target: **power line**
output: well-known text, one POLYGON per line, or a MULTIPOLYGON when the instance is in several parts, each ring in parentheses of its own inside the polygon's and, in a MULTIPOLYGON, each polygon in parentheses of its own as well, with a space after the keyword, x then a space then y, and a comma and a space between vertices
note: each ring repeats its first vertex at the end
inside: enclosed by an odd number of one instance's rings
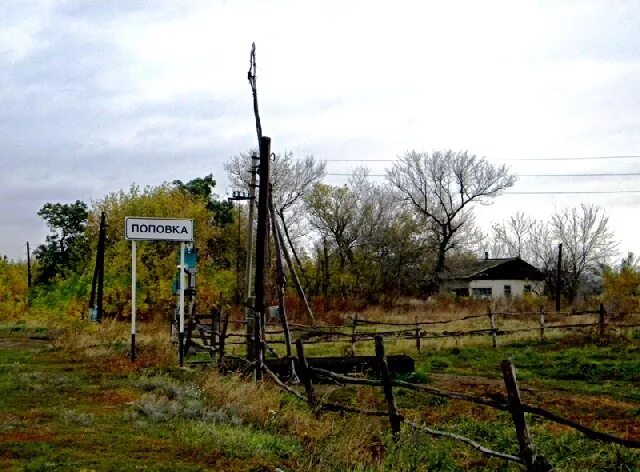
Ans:
MULTIPOLYGON (((496 160, 507 161, 562 161, 585 160, 594 160, 617 159, 640 159, 640 155, 610 155, 606 156, 592 156, 570 157, 545 157, 523 158, 512 158, 500 159, 496 158, 496 160)), ((363 163, 372 162, 397 162, 399 159, 319 159, 323 162, 359 162, 363 163)))
POLYGON ((506 161, 544 161, 567 160, 593 160, 616 159, 636 159, 640 158, 640 155, 613 155, 611 156, 599 156, 577 157, 561 157, 539 158, 522 158, 500 159, 506 161))
MULTIPOLYGON (((529 191, 503 192, 504 195, 561 195, 584 194, 631 194, 640 193, 640 190, 613 190, 611 191, 529 191)), ((640 173, 603 173, 601 174, 527 174, 519 175, 519 177, 597 177, 640 176, 640 173)), ((354 174, 344 173, 328 173, 327 176, 351 176, 354 174)), ((367 174, 367 177, 386 177, 386 174, 367 174)))
MULTIPOLYGON (((615 177, 636 176, 640 176, 640 173, 583 173, 579 174, 515 174, 519 177, 536 177, 540 178, 555 177, 561 178, 562 177, 615 177)), ((331 176, 350 176, 354 174, 350 173, 328 173, 324 175, 331 176)), ((386 174, 367 174, 366 177, 386 177, 386 174)))
POLYGON ((613 191, 537 191, 525 192, 527 191, 519 192, 503 192, 502 195, 539 195, 572 194, 619 194, 640 193, 640 190, 617 190, 613 191))

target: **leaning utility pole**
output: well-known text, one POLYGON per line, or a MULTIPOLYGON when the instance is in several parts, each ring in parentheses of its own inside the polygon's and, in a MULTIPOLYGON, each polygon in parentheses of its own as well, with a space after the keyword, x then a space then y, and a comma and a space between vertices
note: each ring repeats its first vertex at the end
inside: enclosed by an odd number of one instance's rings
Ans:
POLYGON ((286 350, 286 355, 289 363, 290 375, 290 379, 297 379, 292 353, 290 330, 289 328, 285 303, 286 279, 284 271, 279 233, 278 223, 272 197, 272 185, 269 184, 268 204, 270 213, 271 225, 274 243, 276 263, 276 274, 277 290, 279 310, 279 317, 284 334, 286 350))
MULTIPOLYGON (((246 309, 247 333, 247 359, 256 361, 256 379, 261 378, 262 372, 262 365, 258 366, 258 362, 261 358, 260 353, 262 352, 261 337, 255 335, 263 331, 256 316, 257 310, 253 309, 259 306, 257 302, 258 260, 258 250, 256 250, 256 297, 252 301, 251 292, 251 267, 254 239, 253 229, 254 207, 256 182, 255 153, 252 157, 252 176, 250 194, 253 198, 250 202, 249 217, 249 243, 247 264, 246 295, 245 294, 247 305, 246 309)), ((251 49, 250 56, 250 65, 247 77, 252 91, 253 105, 258 143, 260 154, 260 163, 262 160, 262 137, 262 129, 258 105, 256 63, 256 47, 254 42, 251 49)), ((261 183, 265 188, 268 183, 268 176, 267 181, 263 181, 261 172, 261 183)), ((261 270, 264 271, 264 252, 261 263, 261 270)), ((264 294, 264 286, 261 286, 261 293, 264 294)), ((268 171, 268 161, 266 167, 268 171)))

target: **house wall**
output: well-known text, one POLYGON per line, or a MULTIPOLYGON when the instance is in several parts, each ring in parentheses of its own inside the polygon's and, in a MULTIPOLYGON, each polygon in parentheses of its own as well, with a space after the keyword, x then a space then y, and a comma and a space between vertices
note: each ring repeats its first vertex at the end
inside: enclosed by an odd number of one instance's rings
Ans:
POLYGON ((544 287, 544 281, 515 280, 503 279, 505 280, 473 280, 469 282, 469 292, 472 296, 472 288, 492 288, 492 298, 505 297, 504 288, 505 284, 511 286, 511 296, 516 297, 521 297, 524 293, 524 285, 530 285, 533 293, 541 294, 544 287))
POLYGON ((492 288, 492 298, 497 298, 504 297, 504 285, 511 285, 511 296, 518 297, 524 295, 524 285, 531 285, 531 291, 535 294, 542 294, 544 287, 544 281, 517 280, 513 279, 489 280, 474 280, 470 281, 464 280, 448 280, 443 282, 442 289, 446 291, 454 291, 458 289, 468 288, 469 297, 473 295, 472 288, 492 288))

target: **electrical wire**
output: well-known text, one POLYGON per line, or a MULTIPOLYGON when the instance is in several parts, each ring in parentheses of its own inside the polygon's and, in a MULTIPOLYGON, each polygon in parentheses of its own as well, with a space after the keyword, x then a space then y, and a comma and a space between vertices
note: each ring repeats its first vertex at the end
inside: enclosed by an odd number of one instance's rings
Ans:
MULTIPOLYGON (((544 157, 522 158, 517 158, 495 159, 502 161, 562 161, 585 160, 595 160, 618 159, 640 159, 640 155, 611 155, 607 156, 591 156, 569 157, 544 157)), ((369 162, 397 162, 399 159, 320 159, 321 162, 360 162, 364 163, 369 162)))

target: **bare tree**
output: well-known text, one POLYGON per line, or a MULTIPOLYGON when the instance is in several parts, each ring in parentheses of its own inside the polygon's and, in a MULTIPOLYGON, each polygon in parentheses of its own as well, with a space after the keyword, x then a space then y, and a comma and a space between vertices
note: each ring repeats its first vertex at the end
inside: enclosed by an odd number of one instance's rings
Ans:
POLYGON ((456 234, 469 224, 471 216, 470 205, 475 202, 485 204, 515 183, 516 177, 510 174, 506 166, 497 167, 476 155, 448 150, 429 153, 407 152, 387 173, 387 179, 397 189, 416 212, 424 217, 434 235, 437 245, 436 257, 431 276, 431 281, 435 289, 445 265, 445 256, 454 246, 456 234))
POLYGON ((579 206, 557 212, 552 216, 551 225, 554 236, 562 243, 565 256, 565 265, 568 275, 566 282, 566 289, 571 303, 574 299, 580 286, 582 276, 589 270, 597 268, 599 264, 604 264, 617 253, 617 243, 608 226, 608 218, 602 209, 596 205, 583 204, 579 206))
POLYGON ((528 259, 527 247, 535 221, 531 218, 526 216, 523 212, 518 212, 507 220, 493 225, 493 239, 500 248, 502 253, 508 257, 518 257, 528 259))
POLYGON ((551 274, 555 273, 557 262, 557 247, 556 240, 553 234, 552 229, 548 223, 541 220, 534 222, 529 231, 526 247, 527 261, 544 272, 551 274))
MULTIPOLYGON (((298 265, 302 269, 295 243, 298 236, 303 233, 304 223, 304 213, 301 209, 303 197, 310 192, 314 184, 322 180, 326 174, 326 163, 317 161, 313 156, 309 155, 302 159, 294 159, 293 153, 286 152, 282 155, 277 155, 271 167, 271 178, 273 185, 273 198, 276 211, 282 223, 283 230, 298 265)), ((224 165, 230 180, 235 187, 241 189, 249 190, 252 150, 232 157, 230 161, 224 165)))

